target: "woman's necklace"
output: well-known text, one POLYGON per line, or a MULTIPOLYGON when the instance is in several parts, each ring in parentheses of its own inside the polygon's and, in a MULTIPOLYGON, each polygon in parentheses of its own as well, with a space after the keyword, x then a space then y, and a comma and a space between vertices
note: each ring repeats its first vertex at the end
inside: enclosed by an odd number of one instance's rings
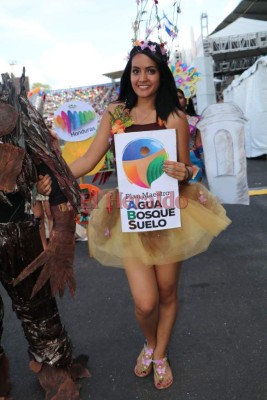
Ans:
POLYGON ((134 112, 134 120, 135 124, 140 125, 150 117, 151 115, 155 110, 156 109, 153 109, 142 118, 138 117, 137 113, 137 109, 135 107, 134 112))

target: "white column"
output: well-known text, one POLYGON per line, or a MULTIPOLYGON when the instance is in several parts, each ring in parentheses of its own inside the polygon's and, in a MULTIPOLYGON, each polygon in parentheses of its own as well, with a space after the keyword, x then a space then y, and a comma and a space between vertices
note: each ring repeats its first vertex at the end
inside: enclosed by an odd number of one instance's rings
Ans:
POLYGON ((196 93, 197 101, 197 111, 200 115, 204 109, 210 105, 216 103, 216 95, 213 72, 213 61, 211 56, 201 56, 203 57, 198 57, 194 60, 193 64, 201 75, 201 80, 197 84, 197 95, 196 93))

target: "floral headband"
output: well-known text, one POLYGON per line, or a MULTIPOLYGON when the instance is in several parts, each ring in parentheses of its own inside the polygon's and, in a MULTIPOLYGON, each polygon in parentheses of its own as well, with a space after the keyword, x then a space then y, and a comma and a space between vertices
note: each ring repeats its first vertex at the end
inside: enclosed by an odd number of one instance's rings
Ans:
POLYGON ((168 52, 166 48, 166 43, 160 43, 153 42, 149 40, 135 40, 133 43, 133 47, 129 55, 129 58, 133 57, 135 54, 140 53, 149 54, 153 55, 157 58, 166 63, 168 63, 168 52))

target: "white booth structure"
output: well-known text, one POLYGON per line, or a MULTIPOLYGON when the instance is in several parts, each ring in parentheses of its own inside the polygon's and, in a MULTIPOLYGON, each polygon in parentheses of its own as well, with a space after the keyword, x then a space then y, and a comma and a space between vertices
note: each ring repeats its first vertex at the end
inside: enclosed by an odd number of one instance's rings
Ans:
POLYGON ((209 106, 203 111, 200 122, 196 125, 201 133, 204 155, 206 173, 209 189, 223 203, 248 205, 249 201, 245 147, 245 141, 244 126, 247 121, 241 109, 235 103, 217 103, 209 106))
POLYGON ((248 69, 231 83, 223 92, 225 102, 233 102, 239 106, 248 120, 248 122, 245 127, 245 139, 246 157, 256 157, 267 154, 267 55, 258 59, 253 66, 248 69))

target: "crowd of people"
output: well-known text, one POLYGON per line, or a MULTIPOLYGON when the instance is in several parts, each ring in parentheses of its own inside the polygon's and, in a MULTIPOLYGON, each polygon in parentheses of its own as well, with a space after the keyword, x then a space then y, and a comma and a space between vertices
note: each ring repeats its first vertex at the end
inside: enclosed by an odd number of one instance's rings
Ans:
POLYGON ((46 93, 43 111, 43 117, 49 121, 52 120, 55 112, 62 104, 68 101, 77 100, 85 101, 89 102, 95 111, 98 115, 102 115, 107 105, 117 97, 117 92, 118 88, 117 84, 105 84, 101 85, 76 88, 58 90, 54 90, 46 91, 46 93))

